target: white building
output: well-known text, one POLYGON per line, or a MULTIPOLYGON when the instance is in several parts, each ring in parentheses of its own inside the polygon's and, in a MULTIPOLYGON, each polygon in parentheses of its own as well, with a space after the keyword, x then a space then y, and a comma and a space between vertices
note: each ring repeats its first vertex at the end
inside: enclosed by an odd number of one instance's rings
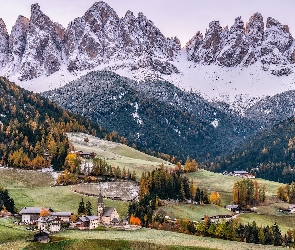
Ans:
POLYGON ((44 217, 40 217, 36 222, 37 222, 38 229, 42 231, 57 232, 61 230, 61 221, 54 216, 48 216, 44 217))

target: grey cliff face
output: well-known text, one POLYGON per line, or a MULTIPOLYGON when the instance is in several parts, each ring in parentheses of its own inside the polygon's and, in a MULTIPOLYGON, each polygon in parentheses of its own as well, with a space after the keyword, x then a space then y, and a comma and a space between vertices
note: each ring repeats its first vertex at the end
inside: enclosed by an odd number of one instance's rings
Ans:
POLYGON ((7 31, 6 26, 3 20, 0 17, 0 66, 2 66, 2 67, 6 65, 8 61, 8 44, 9 36, 7 31))
MULTIPOLYGON (((54 22, 42 12, 38 4, 32 4, 30 19, 19 16, 9 36, 4 21, 0 18, 0 66, 4 68, 6 76, 17 75, 22 80, 28 80, 43 76, 48 76, 62 69, 66 69, 71 72, 93 69, 100 65, 116 69, 122 67, 132 70, 147 68, 163 74, 170 74, 180 72, 173 63, 182 48, 178 37, 166 38, 150 19, 140 12, 136 17, 130 10, 121 19, 117 14, 106 2, 96 2, 84 15, 73 20, 66 29, 59 24, 54 22)), ((239 16, 230 28, 221 28, 219 21, 211 21, 204 36, 199 32, 186 43, 185 47, 188 60, 200 64, 206 65, 215 64, 226 67, 247 66, 257 62, 261 63, 264 70, 268 70, 273 65, 286 68, 271 72, 277 75, 290 74, 289 65, 295 62, 295 42, 287 26, 270 17, 264 22, 261 13, 254 13, 246 24, 239 16)))
POLYGON ((29 24, 27 29, 26 36, 26 44, 24 53, 22 59, 20 70, 20 80, 29 80, 40 76, 41 75, 45 75, 47 76, 59 70, 62 63, 62 39, 63 30, 60 25, 54 23, 40 10, 40 6, 38 4, 34 4, 31 8, 31 16, 29 24))
MULTIPOLYGON (((287 65, 295 62, 295 49, 294 40, 287 25, 283 25, 273 18, 269 17, 265 24, 264 23, 262 15, 259 13, 254 13, 246 24, 246 26, 240 17, 236 18, 234 25, 229 28, 221 28, 218 21, 211 22, 203 40, 199 32, 186 44, 187 56, 188 60, 203 64, 217 64, 222 66, 231 67, 239 65, 242 66, 248 66, 258 61, 262 63, 263 69, 267 70, 272 65, 287 65), (264 29, 264 25, 267 27, 264 29)), ((282 70, 288 73, 288 70, 282 70)))

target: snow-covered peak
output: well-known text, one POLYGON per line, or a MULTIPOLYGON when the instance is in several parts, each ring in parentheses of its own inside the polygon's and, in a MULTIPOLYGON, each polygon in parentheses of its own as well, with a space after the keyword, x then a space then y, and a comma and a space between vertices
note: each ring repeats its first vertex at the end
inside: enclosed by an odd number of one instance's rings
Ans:
POLYGON ((239 31, 244 31, 244 23, 241 18, 241 15, 239 18, 238 16, 235 20, 235 22, 233 26, 231 26, 230 31, 230 32, 234 32, 238 31, 241 32, 239 31))
POLYGON ((12 75, 16 73, 20 70, 21 62, 25 50, 26 44, 26 36, 29 24, 29 19, 23 16, 18 16, 18 17, 15 24, 12 28, 11 34, 9 37, 9 63, 8 67, 7 72, 8 75, 12 75))
POLYGON ((3 20, 0 17, 0 66, 3 67, 7 64, 8 60, 8 42, 9 36, 7 31, 6 26, 3 20))
POLYGON ((187 53, 188 60, 193 61, 195 61, 195 59, 194 57, 197 50, 198 52, 199 47, 202 45, 203 41, 203 36, 201 32, 199 30, 189 41, 185 46, 187 53))
POLYGON ((250 17, 249 21, 246 25, 245 34, 246 32, 247 40, 251 47, 256 48, 256 47, 261 45, 263 37, 264 31, 264 24, 262 15, 259 13, 255 13, 250 17))

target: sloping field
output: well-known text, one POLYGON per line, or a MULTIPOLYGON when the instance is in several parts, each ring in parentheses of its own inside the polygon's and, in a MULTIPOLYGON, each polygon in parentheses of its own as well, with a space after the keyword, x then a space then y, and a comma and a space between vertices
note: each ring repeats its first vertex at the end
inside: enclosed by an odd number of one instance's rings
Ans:
POLYGON ((176 203, 174 204, 169 204, 164 207, 159 207, 171 218, 185 218, 194 221, 200 221, 204 216, 205 215, 209 216, 220 215, 231 215, 230 211, 222 207, 215 205, 208 204, 202 205, 179 204, 176 203))
POLYGON ((151 170, 157 167, 163 163, 167 166, 173 166, 172 164, 160 159, 146 154, 135 149, 122 144, 112 142, 100 139, 99 138, 81 133, 67 133, 68 137, 71 142, 74 146, 76 150, 81 150, 87 152, 95 152, 99 158, 105 159, 107 163, 113 166, 125 167, 131 170, 136 169, 137 178, 140 178, 142 172, 151 170), (87 137, 89 141, 84 143, 84 137, 87 137))
MULTIPOLYGON (((207 188, 209 195, 213 191, 217 191, 221 194, 222 205, 229 205, 232 200, 232 189, 235 182, 241 180, 241 178, 237 177, 224 175, 207 171, 205 170, 201 170, 196 172, 188 174, 187 175, 188 178, 193 180, 196 185, 201 188, 207 188)), ((256 178, 260 186, 265 185, 266 189, 266 193, 267 199, 271 199, 271 197, 276 195, 276 189, 283 184, 280 183, 256 178)))
POLYGON ((8 189, 15 188, 30 188, 48 186, 53 185, 54 181, 53 177, 48 173, 44 173, 37 171, 23 170, 21 169, 3 168, 4 167, 0 168, 0 186, 3 186, 8 189))
MULTIPOLYGON (((79 202, 81 201, 81 197, 83 197, 85 204, 88 200, 91 202, 93 210, 92 209, 93 214, 97 214, 97 197, 85 196, 75 193, 71 191, 71 186, 60 186, 56 187, 42 187, 31 189, 32 188, 16 189, 10 189, 9 192, 11 196, 14 200, 18 211, 26 206, 30 206, 51 207, 55 211, 67 211, 77 213, 79 202)), ((128 208, 128 204, 127 202, 104 199, 105 206, 110 207, 116 207, 119 214, 122 217, 126 215, 128 208)))

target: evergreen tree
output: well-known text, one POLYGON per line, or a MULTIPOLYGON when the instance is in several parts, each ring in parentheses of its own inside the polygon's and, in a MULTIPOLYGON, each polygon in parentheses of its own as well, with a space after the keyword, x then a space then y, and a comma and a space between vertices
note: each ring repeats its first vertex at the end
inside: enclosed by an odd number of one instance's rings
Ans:
POLYGON ((77 211, 78 215, 79 215, 87 213, 86 212, 85 206, 83 198, 82 197, 80 203, 79 201, 78 213, 77 211))
POLYGON ((90 201, 87 201, 86 204, 85 210, 87 215, 92 215, 92 205, 90 201))
POLYGON ((273 239, 272 244, 276 246, 278 246, 282 245, 282 237, 281 232, 277 224, 275 223, 272 227, 273 239))
POLYGON ((9 195, 8 190, 3 187, 0 186, 0 210, 2 210, 3 206, 7 209, 6 210, 12 213, 15 213, 16 211, 16 210, 15 206, 14 201, 9 195))

